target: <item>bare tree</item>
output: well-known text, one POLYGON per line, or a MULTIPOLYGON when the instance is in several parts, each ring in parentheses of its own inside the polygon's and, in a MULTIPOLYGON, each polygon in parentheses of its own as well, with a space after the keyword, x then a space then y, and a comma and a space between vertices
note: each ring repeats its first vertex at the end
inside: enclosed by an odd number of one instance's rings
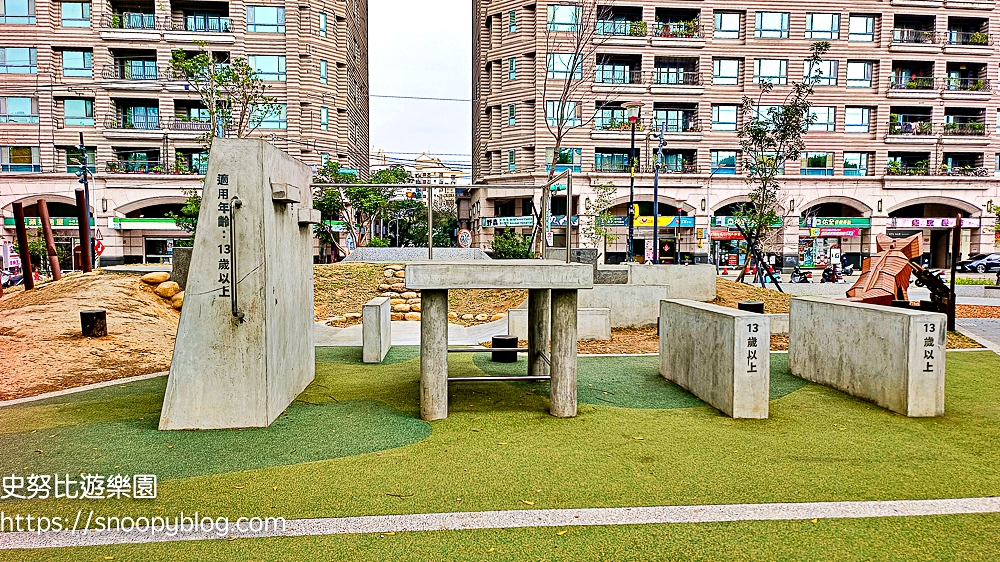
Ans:
MULTIPOLYGON (((549 167, 547 179, 555 177, 565 136, 572 130, 587 126, 595 119, 598 110, 584 111, 584 92, 589 92, 594 79, 598 50, 610 36, 603 33, 602 23, 611 13, 611 1, 600 5, 594 0, 583 0, 547 6, 545 45, 545 77, 541 84, 540 95, 546 128, 553 139, 552 156, 546 155, 546 163, 549 167)), ((536 255, 540 254, 544 243, 540 234, 546 228, 543 222, 547 216, 551 197, 549 190, 542 190, 539 207, 535 211, 535 225, 532 234, 536 255)), ((567 237, 570 232, 572 203, 567 203, 567 237)))

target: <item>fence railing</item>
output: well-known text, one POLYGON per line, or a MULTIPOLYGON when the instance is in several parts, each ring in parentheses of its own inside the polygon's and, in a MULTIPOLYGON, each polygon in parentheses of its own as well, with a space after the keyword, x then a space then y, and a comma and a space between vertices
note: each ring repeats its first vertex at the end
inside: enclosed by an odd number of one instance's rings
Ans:
POLYGON ((943 163, 934 175, 945 176, 987 177, 993 175, 990 169, 977 163, 958 166, 949 166, 943 163))
POLYGON ((205 121, 201 121, 179 118, 169 119, 165 124, 169 130, 182 131, 205 132, 211 130, 211 123, 205 121))
POLYGON ((919 90, 930 90, 934 89, 935 79, 929 76, 911 76, 907 77, 897 75, 889 77, 889 89, 896 89, 919 90))
POLYGON ((910 165, 910 166, 899 164, 890 163, 885 169, 885 175, 890 176, 925 176, 929 175, 929 165, 910 165))
POLYGON ((128 64, 128 60, 115 65, 105 65, 102 71, 102 77, 106 79, 127 80, 157 80, 163 78, 167 78, 155 66, 133 65, 128 64))
POLYGON ((186 31, 218 33, 232 33, 231 19, 227 17, 204 17, 188 16, 185 18, 184 29, 186 31))
POLYGON ((119 13, 108 13, 103 15, 102 22, 102 27, 113 29, 133 29, 146 30, 163 29, 163 18, 159 19, 153 14, 130 12, 121 12, 119 13))
POLYGON ((900 116, 902 120, 898 121, 890 121, 888 124, 888 134, 893 135, 912 135, 921 136, 933 134, 933 125, 930 120, 930 116, 900 116))
POLYGON ((945 41, 947 44, 958 45, 986 46, 994 45, 994 38, 989 34, 985 32, 970 32, 948 31, 945 35, 945 41))
POLYGON ((989 133, 989 127, 983 123, 975 122, 967 122, 963 123, 945 123, 943 126, 943 134, 946 136, 987 136, 989 133))
POLYGON ((700 123, 694 112, 688 112, 682 119, 662 118, 655 118, 651 120, 651 130, 655 132, 661 131, 662 124, 665 119, 667 123, 666 128, 666 134, 677 133, 684 133, 701 132, 702 130, 700 123))
POLYGON ((702 24, 697 20, 682 22, 655 22, 652 29, 651 34, 653 37, 664 38, 701 38, 703 34, 702 24))
POLYGON ((109 129, 125 129, 148 130, 156 130, 160 129, 160 120, 158 116, 133 116, 125 114, 126 115, 108 115, 104 120, 104 128, 109 129))
POLYGON ((652 79, 652 83, 656 85, 696 86, 701 84, 701 78, 700 73, 696 70, 692 70, 672 68, 658 68, 653 70, 652 79))
POLYGON ((934 31, 928 31, 909 29, 897 28, 893 30, 893 36, 892 40, 894 43, 925 44, 931 44, 935 43, 936 35, 934 31))
POLYGON ((595 83, 604 84, 642 84, 642 76, 640 70, 624 69, 620 67, 612 68, 603 68, 599 66, 595 72, 595 83))
POLYGON ((991 80, 982 78, 958 78, 946 77, 943 82, 943 89, 951 91, 992 92, 991 80))
POLYGON ((598 20, 596 23, 596 34, 602 36, 624 36, 645 37, 647 33, 647 23, 643 21, 609 20, 598 20))
POLYGON ((120 159, 105 161, 105 172, 110 173, 125 173, 154 174, 163 173, 163 168, 158 160, 142 160, 120 159))

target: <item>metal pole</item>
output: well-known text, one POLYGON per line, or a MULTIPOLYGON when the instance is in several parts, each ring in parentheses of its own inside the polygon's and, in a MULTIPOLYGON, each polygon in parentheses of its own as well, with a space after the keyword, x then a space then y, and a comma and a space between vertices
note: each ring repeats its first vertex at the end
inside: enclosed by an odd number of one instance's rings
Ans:
POLYGON ((628 227, 627 246, 628 255, 626 261, 630 263, 634 261, 634 194, 635 172, 635 121, 632 121, 631 126, 630 163, 630 185, 629 206, 627 212, 628 227))
POLYGON ((663 155, 662 151, 663 147, 667 121, 664 119, 661 125, 658 152, 656 163, 654 170, 654 183, 653 190, 654 194, 653 249, 653 264, 660 264, 659 251, 659 240, 658 235, 659 229, 658 222, 659 216, 658 209, 659 205, 658 196, 658 177, 663 155))
POLYGON ((15 223, 16 234, 18 245, 18 251, 20 258, 23 283, 26 291, 34 289, 34 283, 31 258, 29 248, 22 202, 12 204, 15 223))
MULTIPOLYGON (((84 142, 83 131, 79 132, 79 139, 80 143, 78 147, 81 152, 81 182, 83 185, 86 215, 87 220, 85 221, 84 226, 88 233, 88 242, 89 262, 92 266, 96 261, 96 253, 93 241, 96 236, 96 232, 92 233, 90 231, 91 203, 88 178, 89 170, 86 149, 84 142)), ((96 219, 94 227, 96 230, 96 219)))
POLYGON ((42 224, 43 235, 45 240, 47 253, 53 281, 57 281, 61 279, 61 271, 55 245, 53 233, 47 208, 47 202, 43 199, 39 199, 37 202, 39 217, 42 224))
POLYGON ((952 239, 951 272, 950 289, 947 310, 947 331, 954 331, 956 328, 956 293, 955 289, 956 281, 956 272, 958 259, 958 255, 961 249, 961 226, 962 216, 959 214, 956 219, 956 223, 952 231, 952 239))
POLYGON ((91 247, 91 240, 89 228, 87 223, 88 219, 89 211, 86 206, 85 193, 83 189, 77 189, 75 192, 78 215, 78 226, 80 238, 81 258, 81 262, 80 267, 83 272, 92 272, 91 252, 87 250, 91 247))
POLYGON ((433 213, 432 209, 433 201, 433 188, 428 184, 427 190, 428 198, 427 202, 428 208, 427 214, 428 220, 428 258, 429 260, 433 259, 433 213))
POLYGON ((567 191, 567 202, 566 215, 567 219, 566 236, 566 263, 571 263, 571 255, 572 221, 573 215, 572 211, 573 199, 572 175, 571 170, 566 179, 567 191))

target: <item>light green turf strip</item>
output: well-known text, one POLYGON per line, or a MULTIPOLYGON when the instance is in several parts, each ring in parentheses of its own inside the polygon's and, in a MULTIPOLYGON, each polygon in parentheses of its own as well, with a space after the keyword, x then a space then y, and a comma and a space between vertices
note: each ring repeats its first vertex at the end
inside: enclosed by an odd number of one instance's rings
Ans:
MULTIPOLYGON (((668 409, 634 409, 582 404, 578 418, 562 420, 549 416, 547 396, 504 383, 470 383, 452 386, 450 418, 431 424, 432 433, 421 441, 382 452, 164 481, 154 502, 38 500, 0 502, 0 509, 54 514, 88 508, 103 513, 166 515, 196 510, 214 517, 256 515, 293 518, 510 509, 937 498, 994 496, 1000 488, 1000 368, 1000 358, 989 352, 948 354, 946 416, 933 419, 908 419, 831 389, 810 384, 771 403, 771 420, 732 420, 705 406, 668 409)), ((317 380, 301 397, 312 404, 366 400, 380 401, 416 418, 419 364, 413 359, 389 365, 351 365, 326 361, 317 365, 317 380)), ((57 405, 18 409, 18 422, 34 427, 63 427, 66 417, 105 416, 105 402, 95 402, 93 409, 62 413, 57 405)), ((450 359, 453 374, 483 374, 468 353, 450 359)), ((615 373, 617 357, 581 359, 581 367, 615 373)), ((11 412, 0 410, 0 426, 9 427, 11 412)), ((86 466, 65 466, 67 472, 86 470, 86 466)), ((175 445, 170 454, 190 455, 175 445)), ((31 473, 30 453, 28 463, 18 473, 31 473)), ((291 440, 287 448, 297 450, 301 443, 291 440)))
POLYGON ((943 516, 842 520, 752 522, 498 530, 451 531, 287 538, 223 540, 0 552, 0 561, 60 561, 171 562, 191 560, 250 561, 328 560, 418 562, 437 560, 514 561, 599 561, 618 562, 662 560, 752 562, 878 560, 896 562, 946 561, 995 562, 1000 556, 1000 515, 957 515, 943 516))

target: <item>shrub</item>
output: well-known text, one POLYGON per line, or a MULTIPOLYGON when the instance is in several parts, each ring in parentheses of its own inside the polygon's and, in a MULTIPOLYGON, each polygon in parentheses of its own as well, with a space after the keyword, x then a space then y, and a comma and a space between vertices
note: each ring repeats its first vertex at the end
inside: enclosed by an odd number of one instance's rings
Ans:
POLYGON ((390 239, 388 238, 372 237, 369 241, 367 245, 369 247, 389 247, 390 243, 390 239))
POLYGON ((494 236, 492 246, 494 259, 525 259, 530 257, 530 237, 523 235, 512 230, 507 230, 494 236))

